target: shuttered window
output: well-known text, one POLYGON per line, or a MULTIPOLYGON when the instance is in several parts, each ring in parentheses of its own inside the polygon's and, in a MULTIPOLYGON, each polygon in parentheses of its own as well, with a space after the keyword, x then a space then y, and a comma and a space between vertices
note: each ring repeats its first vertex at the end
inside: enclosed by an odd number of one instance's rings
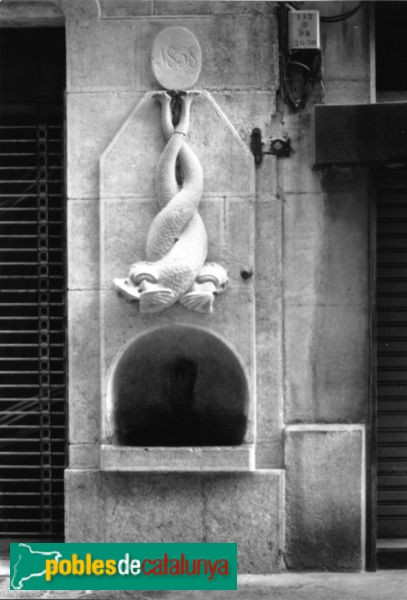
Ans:
POLYGON ((377 212, 377 389, 378 411, 377 421, 378 459, 378 538, 407 538, 407 171, 394 171, 388 168, 379 176, 377 212))
POLYGON ((0 537, 4 540, 20 541, 24 539, 63 539, 63 471, 65 463, 65 317, 64 208, 62 123, 55 120, 48 122, 39 117, 18 115, 0 118, 0 426, 0 537))
POLYGON ((63 480, 65 461, 66 415, 65 392, 66 386, 65 361, 65 221, 63 116, 65 75, 65 33, 63 28, 0 29, 0 555, 8 553, 9 542, 63 540, 64 521, 63 480))

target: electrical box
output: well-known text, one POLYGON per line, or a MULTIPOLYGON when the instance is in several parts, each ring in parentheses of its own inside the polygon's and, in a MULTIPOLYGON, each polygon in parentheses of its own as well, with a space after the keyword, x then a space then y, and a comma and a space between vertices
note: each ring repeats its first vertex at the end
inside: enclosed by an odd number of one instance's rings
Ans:
POLYGON ((303 10, 293 11, 295 10, 288 12, 288 28, 289 32, 288 39, 289 51, 306 50, 320 50, 320 36, 319 15, 319 11, 315 10, 303 10))

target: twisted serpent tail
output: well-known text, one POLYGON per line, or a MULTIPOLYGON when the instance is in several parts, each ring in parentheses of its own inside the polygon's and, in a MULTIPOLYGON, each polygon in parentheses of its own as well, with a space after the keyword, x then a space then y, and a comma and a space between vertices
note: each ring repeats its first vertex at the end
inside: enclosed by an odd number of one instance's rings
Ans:
POLYGON ((214 294, 224 290, 227 283, 226 271, 219 265, 212 263, 205 264, 207 253, 207 236, 205 227, 197 209, 203 192, 203 173, 199 160, 185 139, 189 129, 190 109, 195 93, 186 91, 181 97, 182 107, 180 120, 177 126, 172 125, 171 106, 171 97, 165 92, 159 92, 154 95, 160 101, 162 109, 162 126, 166 142, 164 149, 159 159, 156 171, 156 189, 159 205, 161 209, 152 222, 147 236, 146 249, 147 261, 135 263, 130 269, 128 280, 114 280, 116 288, 130 300, 140 300, 140 312, 149 313, 158 312, 172 305, 178 300, 188 308, 200 312, 212 312, 214 294), (177 160, 183 172, 183 184, 179 187, 176 177, 177 160))

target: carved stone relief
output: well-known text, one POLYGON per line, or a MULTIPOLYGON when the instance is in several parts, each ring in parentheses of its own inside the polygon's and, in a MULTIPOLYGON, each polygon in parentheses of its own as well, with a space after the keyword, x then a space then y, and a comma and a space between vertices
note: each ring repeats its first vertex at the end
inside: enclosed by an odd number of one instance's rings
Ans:
MULTIPOLYGON (((226 288, 228 281, 226 270, 218 263, 206 262, 207 252, 207 232, 198 210, 203 191, 203 171, 198 158, 186 140, 189 128, 191 103, 201 92, 190 90, 178 92, 159 91, 153 96, 161 104, 162 128, 166 144, 158 162, 155 178, 156 194, 160 210, 152 222, 147 236, 146 249, 146 261, 135 262, 131 267, 127 278, 114 280, 115 289, 129 301, 139 301, 141 313, 155 313, 169 307, 178 301, 190 310, 203 313, 213 312, 214 297, 226 288), (179 108, 178 119, 174 119, 172 107, 175 101, 179 108)), ((179 86, 189 87, 194 84, 199 75, 201 60, 199 44, 191 32, 179 27, 171 27, 161 32, 154 43, 152 55, 152 67, 158 81, 168 89, 179 90, 179 86)))

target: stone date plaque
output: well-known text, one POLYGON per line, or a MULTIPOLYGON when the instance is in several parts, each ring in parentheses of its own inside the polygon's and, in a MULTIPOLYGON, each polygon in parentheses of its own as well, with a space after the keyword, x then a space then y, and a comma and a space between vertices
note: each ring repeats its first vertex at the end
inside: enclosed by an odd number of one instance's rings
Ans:
POLYGON ((161 31, 157 36, 153 44, 151 60, 153 73, 156 79, 165 89, 172 90, 184 90, 192 87, 196 82, 200 74, 202 62, 202 55, 200 46, 198 41, 194 34, 185 28, 177 26, 172 26, 161 31))

